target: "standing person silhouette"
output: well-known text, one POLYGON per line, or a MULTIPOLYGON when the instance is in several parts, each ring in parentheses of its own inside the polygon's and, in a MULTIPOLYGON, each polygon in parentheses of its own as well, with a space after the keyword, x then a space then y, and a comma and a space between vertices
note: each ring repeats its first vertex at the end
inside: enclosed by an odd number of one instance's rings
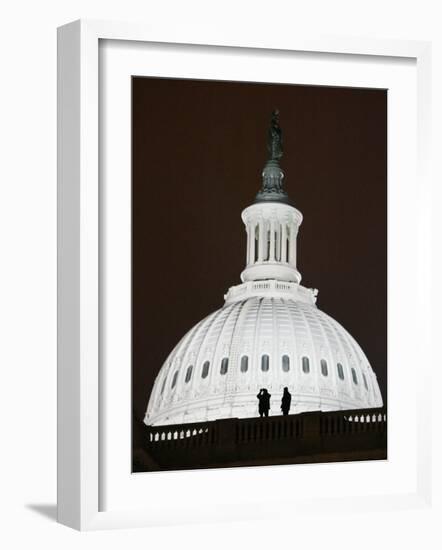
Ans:
POLYGON ((282 395, 281 406, 282 414, 284 415, 288 415, 290 409, 291 403, 291 395, 287 387, 284 387, 283 396, 282 395))
POLYGON ((270 400, 271 394, 268 393, 267 389, 263 388, 264 389, 260 389, 259 394, 258 392, 257 397, 259 401, 259 409, 258 407, 260 417, 264 417, 262 416, 268 417, 269 412, 270 408, 270 400))

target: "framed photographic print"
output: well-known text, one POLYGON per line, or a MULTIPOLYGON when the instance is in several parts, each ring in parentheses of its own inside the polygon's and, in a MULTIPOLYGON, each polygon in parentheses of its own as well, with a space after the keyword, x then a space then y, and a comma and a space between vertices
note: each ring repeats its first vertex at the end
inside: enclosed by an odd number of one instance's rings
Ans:
POLYGON ((133 467, 136 471, 386 458, 387 335, 386 296, 387 274, 387 90, 356 88, 132 77, 132 337, 133 467), (366 340, 366 353, 341 324, 319 310, 318 303, 366 340), (326 289, 324 300, 304 279, 326 289))
POLYGON ((271 48, 229 40, 226 44, 204 45, 180 37, 159 39, 138 26, 78 21, 59 30, 59 521, 81 529, 262 517, 264 502, 267 517, 283 513, 278 505, 282 500, 301 513, 338 503, 344 513, 351 506, 420 506, 428 496, 429 471, 422 462, 429 436, 419 429, 426 405, 412 371, 422 353, 426 327, 420 314, 430 291, 420 284, 428 267, 423 246, 428 195, 416 183, 416 168, 424 181, 425 158, 416 153, 426 145, 427 44, 385 42, 276 40, 271 48), (404 323, 404 295, 408 316, 404 323))

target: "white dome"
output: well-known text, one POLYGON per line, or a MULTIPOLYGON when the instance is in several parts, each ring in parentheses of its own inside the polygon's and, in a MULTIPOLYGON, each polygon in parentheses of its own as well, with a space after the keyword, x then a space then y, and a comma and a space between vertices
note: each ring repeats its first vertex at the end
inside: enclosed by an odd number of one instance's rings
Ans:
POLYGON ((382 399, 375 374, 359 345, 345 329, 315 306, 317 292, 301 286, 301 275, 297 268, 297 235, 303 216, 290 202, 283 188, 284 174, 278 162, 282 155, 282 144, 277 112, 273 112, 268 149, 271 155, 262 172, 263 184, 253 204, 242 211, 242 218, 247 232, 246 266, 241 275, 243 284, 230 288, 224 307, 210 315, 188 332, 171 353, 156 378, 144 421, 151 426, 206 421, 234 417, 242 418, 258 416, 258 391, 265 387, 271 395, 271 415, 281 414, 280 405, 284 386, 288 388, 292 396, 290 413, 381 407, 382 399))
POLYGON ((203 421, 233 417, 243 418, 257 416, 258 412, 257 394, 260 388, 267 388, 271 396, 271 415, 281 414, 280 407, 283 388, 287 386, 293 398, 290 413, 378 407, 383 405, 376 377, 365 355, 353 337, 338 323, 315 306, 315 293, 295 283, 275 281, 253 281, 232 288, 226 298, 225 306, 208 316, 187 333, 171 353, 158 374, 151 395, 145 419, 146 424, 159 425, 203 421))

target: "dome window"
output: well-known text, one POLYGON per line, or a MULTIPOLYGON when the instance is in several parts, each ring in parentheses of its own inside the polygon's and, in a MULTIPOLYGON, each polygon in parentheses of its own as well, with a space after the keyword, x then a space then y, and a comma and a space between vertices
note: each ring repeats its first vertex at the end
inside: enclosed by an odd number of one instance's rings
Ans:
POLYGON ((269 369, 269 356, 266 354, 262 356, 261 363, 261 369, 263 372, 267 372, 269 369))
POLYGON ((177 370, 174 374, 172 381, 171 388, 173 389, 175 387, 177 380, 178 375, 178 371, 177 370))
POLYGON ((353 381, 356 386, 358 383, 358 381, 355 369, 353 368, 351 369, 352 377, 353 381))
POLYGON ((308 372, 309 374, 310 370, 309 358, 304 356, 303 358, 302 356, 302 371, 307 374, 308 372))
POLYGON ((163 395, 165 387, 166 381, 166 377, 165 377, 162 384, 161 389, 161 390, 160 394, 163 395))
POLYGON ((282 358, 282 368, 283 372, 288 372, 290 369, 290 359, 288 355, 283 355, 282 358))
POLYGON ((209 361, 205 361, 203 365, 202 370, 201 376, 203 379, 207 377, 209 372, 210 363, 209 361))
POLYGON ((321 369, 321 374, 325 377, 329 376, 328 375, 328 367, 327 362, 325 359, 321 359, 320 363, 321 369))
POLYGON ((243 373, 247 372, 248 368, 248 356, 244 355, 243 357, 242 355, 240 369, 243 373))
POLYGON ((343 367, 341 363, 337 363, 337 367, 338 377, 342 380, 344 380, 344 372, 343 367))
POLYGON ((185 377, 185 383, 188 383, 190 381, 192 374, 193 367, 192 365, 187 368, 187 369, 185 377))
POLYGON ((228 369, 228 358, 223 358, 221 362, 220 374, 223 375, 224 375, 227 373, 228 369))
POLYGON ((364 385, 366 390, 368 391, 368 386, 366 377, 364 373, 362 374, 363 378, 364 385))

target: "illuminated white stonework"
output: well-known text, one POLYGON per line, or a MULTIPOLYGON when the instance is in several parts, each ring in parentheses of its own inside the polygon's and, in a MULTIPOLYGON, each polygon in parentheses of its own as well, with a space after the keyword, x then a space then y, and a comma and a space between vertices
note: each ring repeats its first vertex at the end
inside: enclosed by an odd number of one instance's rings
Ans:
POLYGON ((317 291, 300 286, 301 276, 297 269, 296 238, 302 219, 301 213, 288 203, 285 192, 281 191, 283 174, 276 161, 269 161, 262 175, 271 182, 258 196, 254 204, 245 209, 242 214, 248 236, 246 268, 241 275, 243 283, 230 288, 225 297, 225 305, 201 321, 184 336, 167 358, 154 383, 145 418, 147 425, 161 425, 203 421, 234 417, 242 418, 258 416, 258 401, 256 396, 260 388, 267 388, 272 397, 270 415, 281 415, 280 406, 283 388, 287 386, 292 396, 290 414, 318 410, 324 411, 380 407, 383 403, 376 376, 360 346, 344 328, 316 306, 317 291), (271 188, 279 177, 279 189, 271 188))

